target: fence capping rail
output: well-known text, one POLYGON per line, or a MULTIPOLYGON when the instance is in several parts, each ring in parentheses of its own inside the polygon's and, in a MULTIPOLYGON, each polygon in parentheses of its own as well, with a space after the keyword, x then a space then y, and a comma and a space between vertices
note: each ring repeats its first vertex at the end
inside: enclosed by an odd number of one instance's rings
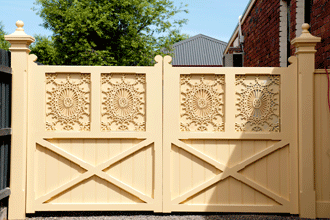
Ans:
POLYGON ((314 183, 314 108, 314 83, 315 61, 315 53, 317 52, 315 49, 316 44, 321 41, 321 37, 316 37, 310 34, 309 29, 310 25, 305 22, 302 26, 302 34, 298 37, 292 40, 291 44, 295 46, 298 63, 298 120, 299 124, 298 129, 298 137, 299 179, 299 211, 300 217, 307 218, 316 218, 316 195, 314 183))
POLYGON ((12 193, 9 197, 9 204, 8 215, 9 219, 25 219, 25 215, 26 211, 25 207, 26 199, 26 161, 27 139, 27 112, 28 106, 27 102, 28 84, 28 58, 30 50, 29 45, 35 41, 35 38, 25 33, 23 28, 24 24, 22 21, 17 21, 16 24, 17 28, 15 32, 9 35, 5 35, 5 40, 12 44, 9 49, 11 53, 12 81, 12 109, 14 110, 12 113, 12 134, 11 141, 12 145, 11 149, 10 170, 11 175, 10 178, 10 189, 12 193))

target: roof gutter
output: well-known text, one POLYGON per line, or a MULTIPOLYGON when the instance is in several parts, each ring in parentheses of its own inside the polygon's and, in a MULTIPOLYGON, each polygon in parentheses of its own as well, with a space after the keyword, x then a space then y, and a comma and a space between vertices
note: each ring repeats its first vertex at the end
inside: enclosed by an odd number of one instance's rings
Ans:
MULTIPOLYGON (((253 6, 256 1, 257 0, 250 0, 244 11, 243 16, 243 18, 241 20, 241 24, 243 24, 247 16, 251 10, 253 6)), ((239 26, 238 23, 232 35, 224 52, 224 56, 228 51, 231 44, 232 46, 232 44, 237 36, 239 31, 239 26)))

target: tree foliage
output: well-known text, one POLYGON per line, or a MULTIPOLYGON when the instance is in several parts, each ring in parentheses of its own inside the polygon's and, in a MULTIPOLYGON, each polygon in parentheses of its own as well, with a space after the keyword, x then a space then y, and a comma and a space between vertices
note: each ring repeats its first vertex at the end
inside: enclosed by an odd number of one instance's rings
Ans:
MULTIPOLYGON (((36 0, 35 5, 40 6, 38 9, 34 8, 44 21, 42 26, 53 31, 52 41, 48 41, 43 38, 39 38, 40 47, 38 41, 35 48, 47 48, 51 55, 57 55, 56 59, 52 59, 48 55, 47 62, 56 62, 57 64, 76 65, 119 65, 123 66, 138 65, 152 65, 155 54, 162 54, 162 48, 166 48, 169 52, 172 44, 188 37, 187 35, 180 34, 179 29, 188 21, 185 19, 174 19, 176 14, 182 12, 189 13, 185 8, 187 6, 175 7, 172 1, 168 0, 96 0, 92 1, 88 0, 36 0), (56 49, 54 50, 50 49, 50 46, 56 49)), ((41 51, 39 56, 42 56, 41 51)))
POLYGON ((38 58, 38 60, 37 61, 43 64, 48 65, 55 65, 60 61, 56 60, 58 59, 57 52, 54 46, 54 41, 46 36, 39 35, 35 35, 37 36, 34 36, 36 40, 35 43, 31 44, 30 47, 31 53, 36 55, 38 58))
POLYGON ((8 34, 6 32, 5 34, 4 28, 4 24, 3 26, 2 21, 0 21, 0 49, 9 50, 10 45, 11 44, 4 39, 4 35, 8 34))

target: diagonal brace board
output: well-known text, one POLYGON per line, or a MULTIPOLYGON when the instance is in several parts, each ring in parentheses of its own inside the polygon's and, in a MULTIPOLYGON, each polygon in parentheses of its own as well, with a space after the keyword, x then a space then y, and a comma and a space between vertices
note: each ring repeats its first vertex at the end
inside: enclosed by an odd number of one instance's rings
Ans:
POLYGON ((222 171, 222 172, 211 179, 201 184, 178 197, 171 201, 174 204, 178 204, 182 202, 206 188, 230 176, 231 176, 240 181, 243 182, 249 186, 271 198, 283 205, 288 205, 289 202, 276 194, 271 192, 265 188, 249 180, 242 175, 242 174, 237 173, 248 165, 272 153, 273 152, 286 146, 289 144, 287 141, 281 141, 262 151, 242 161, 233 167, 228 167, 220 163, 179 140, 172 143, 181 148, 194 155, 213 166, 218 169, 222 171))
POLYGON ((72 187, 86 179, 90 178, 91 176, 95 175, 111 183, 133 195, 137 197, 143 201, 149 204, 153 204, 153 199, 149 197, 137 190, 125 184, 103 172, 104 169, 134 153, 135 152, 153 143, 154 141, 145 140, 132 147, 107 161, 95 167, 89 164, 77 157, 49 142, 44 140, 39 140, 37 143, 42 146, 65 158, 81 167, 88 171, 81 175, 65 184, 56 189, 37 199, 35 202, 42 203, 61 193, 61 192, 72 187))

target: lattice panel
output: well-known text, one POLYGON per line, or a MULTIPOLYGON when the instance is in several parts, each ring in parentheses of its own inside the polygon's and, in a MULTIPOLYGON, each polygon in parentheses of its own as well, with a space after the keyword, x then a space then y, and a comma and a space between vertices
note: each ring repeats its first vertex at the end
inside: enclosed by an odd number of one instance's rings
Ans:
POLYGON ((101 77, 102 90, 101 131, 115 131, 119 130, 126 131, 146 131, 146 122, 145 118, 146 116, 145 103, 146 97, 145 93, 146 87, 146 81, 145 74, 102 74, 101 77))
POLYGON ((90 74, 64 74, 46 73, 46 130, 50 130, 52 131, 59 130, 90 131, 90 74))
POLYGON ((203 75, 197 74, 195 75, 185 74, 180 75, 181 93, 181 110, 180 121, 181 131, 193 131, 223 132, 225 128, 224 127, 224 75, 203 75))
POLYGON ((280 75, 236 75, 235 79, 237 103, 236 104, 236 117, 235 130, 238 132, 280 132, 280 75))

